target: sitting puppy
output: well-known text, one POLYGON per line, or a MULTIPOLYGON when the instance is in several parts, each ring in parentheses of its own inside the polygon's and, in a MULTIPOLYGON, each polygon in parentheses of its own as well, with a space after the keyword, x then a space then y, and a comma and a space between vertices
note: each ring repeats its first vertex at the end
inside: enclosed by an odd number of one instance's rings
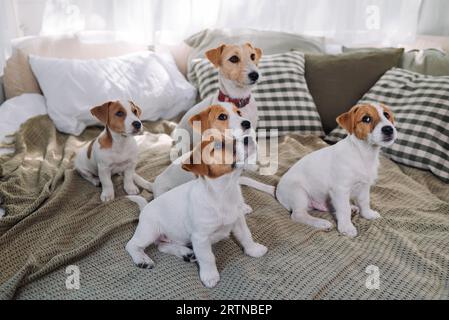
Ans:
POLYGON ((135 169, 137 162, 138 150, 134 135, 142 133, 142 124, 139 118, 141 114, 141 109, 132 102, 114 101, 116 102, 109 102, 91 109, 91 113, 105 125, 105 129, 100 136, 92 141, 86 146, 79 150, 75 159, 75 167, 81 176, 96 186, 102 185, 101 199, 103 202, 113 200, 114 198, 114 190, 111 178, 113 174, 124 173, 124 188, 127 194, 134 195, 139 193, 139 190, 135 183, 139 186, 146 189, 151 190, 151 184, 147 181, 135 173, 135 169))
MULTIPOLYGON (((215 130, 223 136, 227 134, 235 138, 239 137, 250 132, 251 124, 247 119, 243 118, 240 110, 231 103, 223 102, 212 105, 195 115, 192 115, 189 120, 190 126, 198 131, 202 135, 209 130, 215 130), (194 122, 200 124, 200 128, 194 126, 194 122)), ((191 153, 187 153, 177 159, 160 174, 156 178, 153 184, 153 195, 155 199, 162 194, 182 184, 195 179, 195 175, 182 169, 181 164, 182 160, 189 157, 191 153)))
POLYGON ((211 288, 215 286, 220 279, 211 245, 229 236, 231 231, 241 244, 246 254, 253 257, 261 257, 267 252, 267 248, 253 241, 244 216, 238 205, 243 201, 238 179, 242 171, 240 163, 243 158, 254 152, 255 148, 249 148, 251 136, 242 139, 247 152, 240 152, 242 140, 234 142, 231 150, 220 141, 204 141, 195 149, 189 161, 181 166, 186 170, 195 174, 199 178, 181 185, 165 193, 148 204, 142 197, 128 197, 133 201, 137 202, 141 208, 138 226, 132 238, 126 246, 126 250, 131 256, 135 264, 142 268, 152 268, 155 264, 144 252, 145 248, 153 243, 157 244, 160 251, 176 255, 185 259, 190 259, 194 254, 199 264, 201 280, 205 286, 211 288), (192 245, 193 251, 187 246, 192 245))
POLYGON ((299 160, 281 179, 276 190, 276 197, 283 206, 292 212, 292 220, 321 229, 329 229, 333 226, 329 221, 311 216, 307 211, 315 209, 322 211, 335 211, 339 232, 350 237, 356 237, 357 231, 351 221, 351 211, 360 211, 361 216, 367 219, 375 219, 380 217, 379 213, 370 209, 370 188, 377 178, 379 162, 379 152, 381 147, 387 147, 393 144, 397 136, 392 112, 385 105, 356 105, 348 112, 343 114, 337 118, 338 124, 350 133, 344 140, 336 144, 314 152, 299 160), (357 207, 351 206, 350 199, 355 199, 357 207))

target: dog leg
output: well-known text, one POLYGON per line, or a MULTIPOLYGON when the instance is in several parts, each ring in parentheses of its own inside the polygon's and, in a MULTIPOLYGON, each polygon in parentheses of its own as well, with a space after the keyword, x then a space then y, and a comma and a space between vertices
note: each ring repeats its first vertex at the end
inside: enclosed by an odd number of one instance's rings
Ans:
POLYGON ((372 220, 380 218, 380 214, 376 211, 372 210, 370 207, 370 185, 363 185, 359 190, 355 197, 357 203, 360 208, 360 213, 363 218, 370 220, 372 220))
POLYGON ((351 220, 351 207, 349 193, 347 192, 340 191, 336 193, 331 193, 331 197, 332 203, 334 207, 337 221, 337 228, 340 233, 347 236, 352 238, 357 236, 357 230, 353 224, 351 220))
POLYGON ((139 223, 133 236, 131 240, 127 244, 125 248, 130 255, 133 261, 139 268, 150 269, 155 265, 153 261, 144 251, 147 247, 156 241, 160 236, 156 229, 156 223, 152 221, 149 221, 145 223, 142 219, 139 223))
POLYGON ((196 258, 192 249, 188 248, 188 247, 173 243, 160 242, 158 246, 158 250, 161 252, 169 254, 174 255, 183 259, 184 261, 189 262, 195 262, 196 258))
POLYGON ((210 241, 208 237, 197 234, 192 234, 192 242, 193 250, 197 259, 199 265, 200 271, 200 278, 202 282, 206 287, 211 288, 215 287, 219 281, 220 277, 217 269, 215 261, 215 257, 213 253, 210 241))
POLYGON ((133 177, 134 181, 138 186, 151 192, 152 192, 152 183, 149 182, 140 176, 136 173, 134 173, 133 177))
POLYGON ((307 225, 311 226, 320 230, 328 231, 332 229, 333 226, 332 223, 324 219, 318 218, 312 216, 308 213, 309 205, 309 198, 307 194, 304 190, 300 189, 296 191, 291 218, 293 221, 307 225))
POLYGON ((265 255, 268 249, 264 245, 254 242, 250 231, 248 227, 244 216, 241 216, 235 224, 232 231, 237 240, 239 241, 243 248, 245 253, 249 256, 257 258, 265 255))
POLYGON ((135 195, 140 193, 140 192, 139 188, 135 185, 134 180, 135 167, 133 166, 125 169, 124 174, 124 188, 127 194, 130 195, 135 195))
POLYGON ((97 187, 100 186, 100 179, 89 172, 80 170, 81 169, 77 169, 77 170, 82 177, 86 180, 93 184, 93 185, 97 187))
POLYGON ((111 171, 109 168, 100 166, 98 168, 99 176, 102 186, 101 200, 104 202, 110 201, 114 199, 115 195, 114 194, 114 189, 113 184, 111 178, 111 171))

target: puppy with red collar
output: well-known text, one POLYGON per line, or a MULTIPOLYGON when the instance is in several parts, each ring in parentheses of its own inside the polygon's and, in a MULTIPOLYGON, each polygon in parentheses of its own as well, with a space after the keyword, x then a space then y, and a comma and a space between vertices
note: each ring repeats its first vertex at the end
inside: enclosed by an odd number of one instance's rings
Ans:
POLYGON ((137 163, 138 149, 136 141, 134 137, 142 132, 142 124, 139 118, 141 114, 141 109, 131 101, 111 101, 91 109, 91 113, 106 126, 104 131, 87 145, 78 151, 74 164, 76 169, 80 174, 84 178, 96 186, 102 185, 101 201, 106 202, 114 199, 114 190, 111 178, 112 175, 122 173, 124 174, 124 188, 127 194, 134 195, 139 193, 139 189, 136 184, 144 189, 151 190, 151 184, 136 173, 135 168, 137 163))
POLYGON ((380 217, 379 213, 370 208, 370 189, 377 179, 379 163, 379 154, 381 147, 387 147, 393 144, 397 137, 397 132, 394 126, 394 117, 390 109, 384 105, 364 104, 355 106, 348 112, 343 114, 337 118, 338 124, 346 130, 349 134, 345 139, 336 144, 311 153, 300 160, 281 178, 276 190, 276 197, 283 206, 292 212, 292 220, 321 229, 329 229, 333 226, 329 221, 311 216, 307 211, 315 209, 321 211, 335 211, 338 231, 346 236, 353 237, 357 236, 357 230, 350 219, 353 211, 359 212, 364 219, 375 219, 380 217), (351 206, 351 199, 355 200, 356 206, 351 206))
POLYGON ((179 123, 174 133, 174 138, 184 136, 183 133, 188 132, 191 140, 185 139, 179 145, 182 149, 182 153, 190 152, 194 134, 200 134, 193 131, 189 123, 191 118, 208 108, 211 105, 219 104, 222 102, 229 102, 235 105, 240 111, 243 117, 250 121, 252 129, 257 129, 258 114, 256 101, 251 93, 252 90, 260 78, 260 74, 258 68, 258 64, 262 56, 262 50, 258 48, 254 48, 249 42, 243 45, 228 45, 224 44, 205 53, 207 59, 219 70, 219 90, 214 94, 209 96, 189 110, 183 117, 179 123))

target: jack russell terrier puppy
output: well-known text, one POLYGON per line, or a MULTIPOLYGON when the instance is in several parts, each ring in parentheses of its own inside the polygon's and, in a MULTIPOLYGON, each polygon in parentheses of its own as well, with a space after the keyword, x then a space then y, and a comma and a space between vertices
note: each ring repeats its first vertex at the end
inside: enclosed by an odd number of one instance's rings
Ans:
POLYGON ((262 50, 258 48, 254 48, 249 42, 243 45, 228 45, 224 44, 214 49, 209 50, 205 54, 207 58, 219 71, 219 89, 217 93, 208 97, 193 107, 183 116, 174 133, 174 137, 178 137, 183 136, 183 132, 188 132, 190 139, 183 139, 178 146, 182 147, 182 153, 186 153, 191 148, 194 132, 189 124, 191 117, 201 112, 211 105, 219 104, 223 102, 231 102, 240 110, 243 117, 249 120, 254 130, 257 126, 258 115, 256 102, 254 98, 251 94, 252 89, 257 83, 260 77, 258 68, 258 64, 262 56, 262 50))
MULTIPOLYGON (((234 138, 239 138, 244 134, 248 134, 252 124, 246 119, 242 117, 242 112, 231 103, 222 102, 218 104, 212 105, 195 115, 192 115, 189 119, 190 126, 200 133, 203 139, 208 140, 205 136, 208 132, 212 133, 217 133, 223 136, 230 136, 234 138)), ((162 194, 182 184, 195 179, 195 175, 191 172, 182 169, 183 159, 188 158, 190 153, 187 153, 177 159, 160 174, 155 179, 152 189, 154 198, 158 197, 162 194)))
POLYGON ((277 187, 276 196, 280 203, 287 209, 292 211, 292 220, 321 229, 329 229, 333 226, 329 221, 311 216, 308 211, 312 209, 323 211, 335 211, 338 231, 346 236, 353 237, 357 236, 357 230, 350 219, 352 211, 360 212, 362 217, 369 220, 379 218, 379 213, 370 209, 370 189, 377 179, 379 163, 379 152, 381 147, 387 147, 393 144, 397 137, 397 132, 394 126, 394 118, 390 109, 383 105, 356 105, 348 112, 341 115, 337 118, 337 123, 349 133, 346 138, 334 145, 314 152, 306 156, 296 163, 281 179, 277 187), (350 199, 355 199, 356 207, 351 205, 350 199))
POLYGON ((145 189, 151 190, 151 184, 136 173, 135 168, 137 163, 138 149, 134 135, 142 133, 142 124, 139 118, 141 114, 141 109, 131 101, 117 101, 113 102, 108 102, 91 109, 91 113, 106 126, 100 136, 78 151, 74 164, 76 169, 80 174, 84 178, 96 186, 102 185, 101 201, 106 202, 114 199, 114 189, 111 178, 112 175, 122 173, 124 174, 124 188, 127 194, 132 195, 138 194, 139 190, 136 184, 145 189))
POLYGON ((144 252, 145 248, 155 243, 160 251, 181 257, 188 261, 193 258, 198 261, 200 272, 200 279, 206 287, 212 288, 217 284, 220 278, 212 249, 213 244, 227 237, 232 232, 242 246, 245 253, 252 257, 262 257, 267 251, 266 247, 254 241, 243 214, 239 207, 243 200, 238 180, 242 170, 239 163, 255 150, 252 136, 247 136, 243 139, 233 141, 231 148, 222 141, 204 141, 196 148, 187 162, 182 165, 184 169, 195 174, 198 178, 173 189, 165 193, 146 205, 146 200, 138 196, 130 196, 129 199, 137 203, 141 209, 138 226, 132 238, 126 245, 126 249, 137 266, 143 268, 152 268, 154 264, 153 260, 144 252), (246 144, 243 148, 246 152, 240 152, 242 144, 246 144), (195 162, 195 158, 201 160, 195 162), (187 246, 191 245, 193 250, 187 246))
POLYGON ((397 137, 397 132, 394 126, 394 117, 389 108, 383 105, 365 104, 355 106, 349 111, 337 117, 337 123, 349 133, 347 137, 336 144, 311 153, 300 160, 282 176, 276 188, 247 179, 243 184, 271 194, 287 209, 292 211, 292 220, 325 230, 331 229, 332 225, 329 221, 311 216, 308 212, 313 209, 325 212, 335 211, 338 231, 344 235, 351 237, 357 236, 357 231, 351 220, 351 212, 360 213, 362 217, 369 220, 379 218, 379 213, 370 209, 370 189, 377 179, 379 163, 379 152, 381 147, 387 147, 393 144, 397 137), (355 200, 356 206, 351 205, 351 199, 355 200))

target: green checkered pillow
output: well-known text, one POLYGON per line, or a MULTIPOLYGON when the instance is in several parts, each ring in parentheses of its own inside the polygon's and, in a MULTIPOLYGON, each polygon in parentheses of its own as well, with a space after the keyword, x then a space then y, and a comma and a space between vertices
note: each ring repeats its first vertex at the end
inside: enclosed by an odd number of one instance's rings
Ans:
MULTIPOLYGON (((397 68, 393 68, 384 75, 362 99, 360 103, 378 102, 383 103, 390 107, 394 113, 398 135, 398 141, 390 147, 383 150, 388 157, 397 162, 418 168, 429 170, 444 181, 449 182, 449 76, 436 77, 427 76, 397 68)), ((345 137, 346 133, 343 129, 337 128, 326 137, 326 141, 336 142, 345 137)))
MULTIPOLYGON (((259 70, 261 74, 261 79, 253 91, 254 96, 257 102, 259 116, 258 129, 277 129, 279 134, 294 133, 324 136, 321 120, 312 97, 309 92, 304 75, 305 65, 304 55, 299 52, 293 52, 263 56, 259 64, 259 70)), ((196 59, 191 61, 188 76, 189 81, 198 88, 201 100, 218 91, 218 70, 206 59, 196 59)))

